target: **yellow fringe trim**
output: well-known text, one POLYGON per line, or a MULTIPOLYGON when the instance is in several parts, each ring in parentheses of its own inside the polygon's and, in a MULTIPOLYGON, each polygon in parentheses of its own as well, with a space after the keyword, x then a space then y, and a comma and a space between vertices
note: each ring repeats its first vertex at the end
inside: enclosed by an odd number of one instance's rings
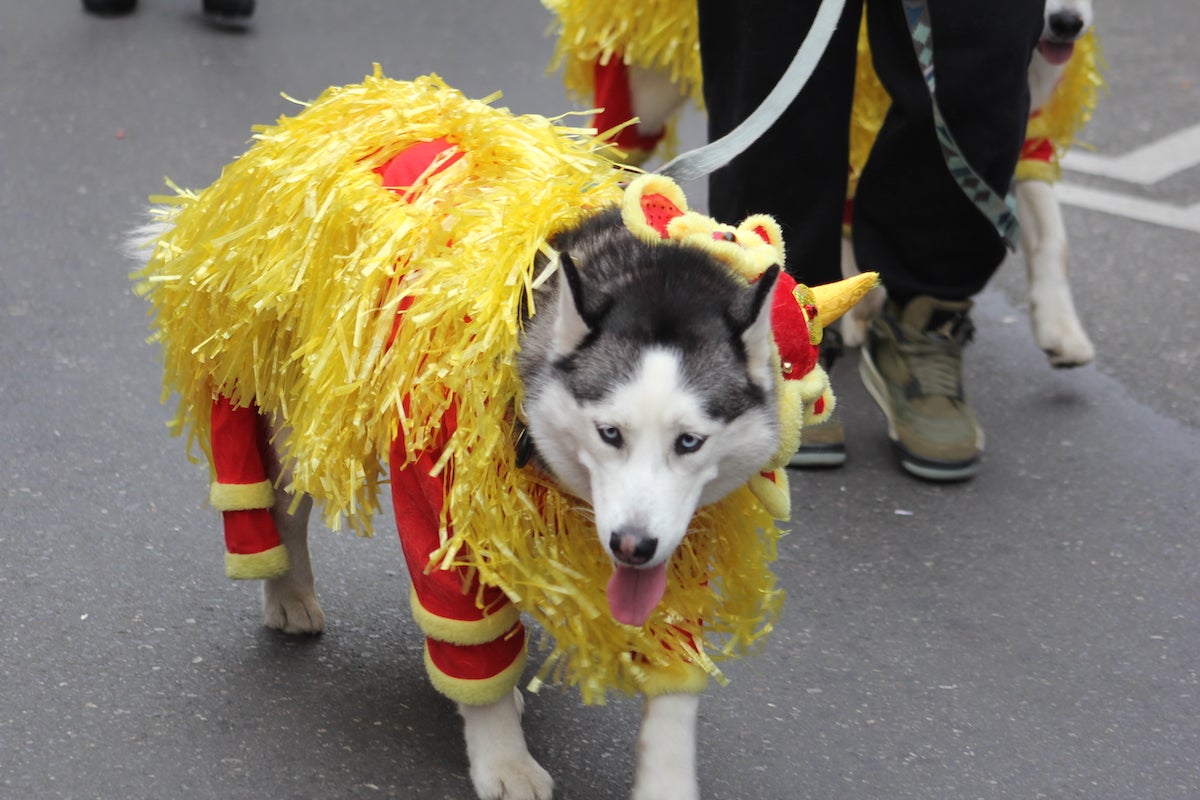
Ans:
POLYGON ((665 73, 697 107, 703 108, 702 77, 698 38, 698 14, 694 3, 677 0, 609 0, 605 3, 586 0, 543 0, 543 5, 556 15, 557 44, 549 70, 555 71, 562 67, 564 85, 574 98, 589 105, 594 101, 594 65, 598 62, 607 64, 615 54, 621 56, 625 63, 665 73))
POLYGON ((135 275, 138 291, 153 304, 156 332, 164 353, 164 397, 177 391, 181 406, 174 428, 202 449, 208 448, 208 410, 216 392, 286 420, 291 431, 278 445, 294 481, 288 490, 312 495, 332 528, 343 520, 368 535, 390 443, 401 434, 411 455, 433 446, 444 413, 455 403, 459 426, 436 469, 448 477, 441 546, 429 568, 473 568, 483 585, 498 587, 552 637, 538 678, 578 686, 586 703, 603 702, 607 690, 639 691, 634 651, 653 668, 686 657, 723 681, 714 660, 743 654, 767 635, 784 598, 769 567, 780 534, 773 520, 746 488, 699 512, 672 563, 667 593, 653 619, 640 630, 613 621, 604 591, 613 567, 585 509, 535 470, 517 467, 510 416, 523 394, 515 363, 522 301, 532 302, 533 260, 549 235, 601 206, 619 203, 621 173, 596 153, 601 142, 539 116, 520 116, 465 97, 432 75, 410 83, 387 80, 377 71, 361 84, 332 88, 296 116, 256 129, 255 144, 204 191, 162 198, 174 227, 157 241, 147 267, 135 275), (408 204, 381 186, 374 169, 411 144, 448 136, 465 154, 408 204), (400 302, 412 301, 392 347, 386 347, 400 302))
POLYGON ((1061 178, 1061 168, 1056 157, 1053 161, 1048 162, 1037 159, 1023 159, 1019 161, 1016 169, 1015 176, 1018 181, 1036 180, 1051 183, 1057 183, 1061 178))
POLYGON ((460 645, 477 645, 493 641, 510 630, 518 620, 520 615, 516 607, 511 604, 504 605, 500 610, 477 621, 456 620, 438 616, 427 610, 421 603, 414 587, 410 587, 410 605, 412 616, 424 634, 439 641, 460 645))
POLYGON ((213 482, 210 486, 209 503, 217 511, 230 511, 272 508, 275 501, 275 489, 270 479, 251 484, 233 484, 213 482))
POLYGON ((708 683, 708 675, 704 670, 691 664, 681 663, 646 673, 641 690, 645 696, 652 697, 668 694, 699 694, 706 690, 708 683))
POLYGON ((527 643, 512 664, 504 670, 491 678, 471 680, 453 677, 439 670, 431 658, 427 644, 424 651, 424 660, 428 676, 435 689, 454 702, 470 705, 487 705, 497 702, 516 687, 527 661, 528 650, 527 643))
POLYGON ((253 554, 243 554, 225 553, 225 568, 227 577, 236 580, 247 580, 268 579, 281 577, 289 571, 290 563, 286 547, 281 544, 268 550, 253 554))

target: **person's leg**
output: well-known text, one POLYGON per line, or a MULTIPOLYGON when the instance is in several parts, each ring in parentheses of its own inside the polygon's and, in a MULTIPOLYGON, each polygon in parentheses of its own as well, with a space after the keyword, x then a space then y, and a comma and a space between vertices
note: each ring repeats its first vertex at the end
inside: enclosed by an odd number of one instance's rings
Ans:
MULTIPOLYGON (((951 176, 935 134, 930 94, 919 69, 901 1, 868 3, 868 28, 875 67, 893 102, 861 176, 855 199, 853 229, 855 256, 861 268, 880 271, 890 296, 902 303, 920 294, 950 300, 966 300, 982 289, 1004 258, 1006 248, 990 223, 951 176)), ((1043 25, 1041 0, 1013 0, 1001 4, 985 0, 929 0, 938 105, 966 161, 1002 197, 1008 190, 1022 146, 1028 113, 1027 65, 1043 25)))
MULTIPOLYGON (((769 213, 781 224, 787 251, 787 269, 797 280, 812 285, 840 280, 840 243, 847 177, 849 113, 853 89, 856 41, 862 0, 849 0, 826 54, 798 98, 766 134, 729 165, 713 174, 709 181, 710 214, 722 222, 736 222, 753 213, 769 213)), ((753 112, 782 76, 808 32, 816 12, 817 3, 790 2, 699 0, 699 32, 710 141, 725 135, 753 112)))
MULTIPOLYGON (((894 101, 863 171, 855 200, 853 231, 856 258, 862 268, 879 270, 891 299, 872 325, 859 363, 865 385, 885 415, 903 467, 912 474, 932 480, 961 480, 976 473, 984 437, 962 387, 962 351, 973 331, 969 318, 970 297, 982 289, 1005 257, 1005 245, 992 223, 952 177, 937 137, 929 91, 918 64, 901 2, 877 2, 868 5, 868 29, 875 68, 894 101)), ((1041 0, 1017 0, 999 5, 984 0, 929 0, 938 106, 965 160, 1001 197, 1007 192, 1022 144, 1028 109, 1027 65, 1041 28, 1041 0)))

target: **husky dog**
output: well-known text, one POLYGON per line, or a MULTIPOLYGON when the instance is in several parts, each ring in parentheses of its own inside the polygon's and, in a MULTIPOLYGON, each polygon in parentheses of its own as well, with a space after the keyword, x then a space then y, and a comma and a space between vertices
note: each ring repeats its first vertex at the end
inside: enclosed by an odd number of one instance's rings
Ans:
POLYGON ((756 472, 777 444, 770 345, 770 295, 778 269, 757 284, 754 292, 738 291, 730 272, 699 251, 683 247, 649 247, 637 241, 612 208, 554 240, 561 253, 555 317, 532 318, 519 359, 532 441, 547 467, 563 485, 593 506, 598 536, 614 558, 618 576, 609 587, 613 614, 627 624, 642 625, 661 595, 668 559, 682 540, 695 509, 722 498, 756 472))
POLYGON ((256 144, 201 193, 181 193, 140 236, 152 251, 136 287, 155 307, 155 338, 163 344, 165 385, 182 399, 178 427, 199 442, 212 466, 211 504, 224 515, 229 577, 263 580, 264 622, 287 633, 320 633, 326 624, 315 591, 305 530, 313 507, 366 533, 385 461, 402 545, 411 576, 413 614, 426 637, 426 666, 434 686, 459 705, 475 791, 486 800, 548 800, 554 783, 525 747, 517 682, 527 655, 522 613, 553 635, 553 676, 599 698, 609 689, 641 692, 647 697, 633 795, 640 800, 694 800, 697 697, 724 652, 737 654, 765 634, 782 598, 769 569, 788 497, 783 465, 798 441, 800 424, 832 413, 832 396, 816 355, 820 329, 869 288, 800 287, 781 270, 784 249, 775 222, 754 216, 735 229, 690 211, 677 185, 646 174, 627 187, 593 142, 463 97, 433 76, 404 83, 377 74, 358 85, 333 88, 295 117, 258 131, 256 144), (704 654, 705 630, 728 637, 722 653, 704 654))

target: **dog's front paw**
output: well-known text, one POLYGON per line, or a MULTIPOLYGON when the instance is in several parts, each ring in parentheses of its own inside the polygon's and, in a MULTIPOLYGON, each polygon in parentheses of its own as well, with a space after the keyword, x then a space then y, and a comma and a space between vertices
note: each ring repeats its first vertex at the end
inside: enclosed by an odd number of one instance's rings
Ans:
POLYGON ((526 753, 493 760, 481 759, 481 763, 472 763, 470 771, 472 781, 480 800, 551 800, 553 792, 553 778, 531 756, 526 753))
POLYGON ((699 800, 699 789, 694 777, 689 776, 667 775, 661 773, 639 775, 631 796, 631 800, 699 800))
POLYGON ((1037 291, 1032 294, 1031 322, 1038 346, 1045 352, 1051 365, 1058 368, 1078 367, 1089 363, 1095 358, 1095 350, 1078 317, 1069 290, 1064 286, 1036 287, 1037 291))
POLYGON ((291 634, 306 634, 313 635, 321 633, 324 628, 324 613, 316 598, 315 593, 311 588, 298 588, 285 578, 264 581, 263 596, 264 623, 267 627, 291 634))

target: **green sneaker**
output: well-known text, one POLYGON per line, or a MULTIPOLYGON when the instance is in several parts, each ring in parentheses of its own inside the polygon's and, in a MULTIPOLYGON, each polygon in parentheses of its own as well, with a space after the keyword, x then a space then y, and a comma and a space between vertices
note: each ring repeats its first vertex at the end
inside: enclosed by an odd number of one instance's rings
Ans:
POLYGON ((965 480, 976 473, 984 443, 984 435, 964 395, 962 379, 962 351, 974 330, 969 318, 970 301, 952 302, 925 296, 915 298, 902 308, 889 301, 880 315, 872 322, 860 360, 860 372, 865 386, 887 418, 889 436, 899 452, 902 467, 914 476, 935 481, 965 480))
MULTIPOLYGON (((835 411, 825 421, 804 429, 798 450, 789 459, 788 466, 800 468, 830 468, 843 466, 847 458, 845 444, 844 428, 835 411)), ((832 328, 824 331, 819 356, 822 367, 831 375, 833 366, 845 349, 840 332, 836 329, 832 328)))

